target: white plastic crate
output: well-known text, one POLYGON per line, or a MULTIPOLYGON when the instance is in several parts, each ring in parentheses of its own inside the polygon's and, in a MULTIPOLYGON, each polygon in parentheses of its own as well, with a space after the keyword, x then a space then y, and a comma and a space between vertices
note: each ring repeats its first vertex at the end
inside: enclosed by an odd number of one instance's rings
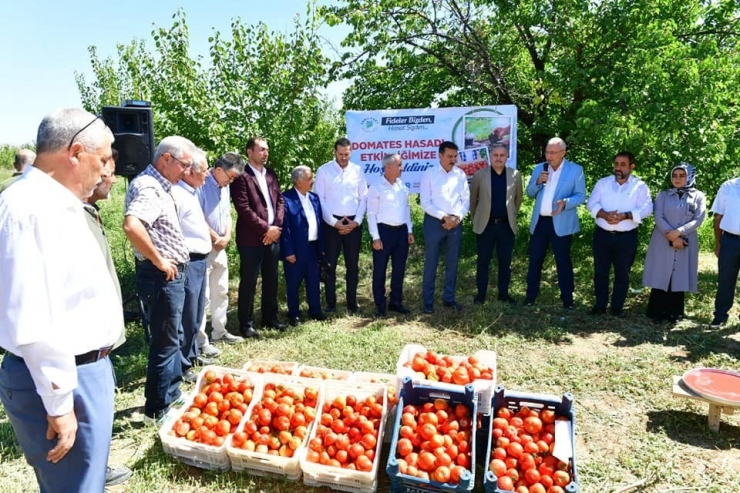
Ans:
MULTIPOLYGON (((298 458, 302 449, 306 448, 308 440, 316 420, 314 422, 307 424, 308 432, 301 445, 294 453, 293 457, 284 457, 255 452, 233 447, 231 437, 226 442, 226 452, 231 462, 231 466, 234 471, 242 471, 252 475, 272 477, 280 477, 292 480, 300 480, 301 470, 298 458)), ((253 400, 254 404, 261 401, 265 385, 271 383, 290 386, 297 391, 302 392, 308 387, 317 388, 319 393, 317 401, 317 415, 320 415, 318 407, 323 394, 323 382, 312 379, 269 373, 265 373, 263 377, 260 394, 255 396, 253 400)), ((245 425, 251 418, 254 406, 251 406, 247 414, 235 432, 243 431, 245 425)))
POLYGON ((395 375, 383 373, 363 372, 354 372, 350 381, 370 383, 381 383, 385 384, 387 388, 388 410, 388 415, 386 420, 386 424, 383 435, 384 443, 390 443, 393 432, 393 428, 395 420, 395 416, 397 411, 397 402, 400 396, 400 390, 397 386, 397 379, 395 375))
POLYGON ((296 370, 295 375, 298 376, 315 379, 324 380, 349 381, 352 376, 352 372, 343 370, 338 370, 305 365, 301 365, 296 370))
POLYGON ((254 401, 254 396, 261 392, 262 376, 228 368, 213 366, 206 366, 200 372, 193 392, 185 399, 185 403, 177 412, 169 414, 158 431, 165 453, 176 457, 184 463, 200 468, 225 471, 229 469, 230 463, 226 448, 226 444, 230 438, 230 434, 224 444, 218 447, 188 440, 182 437, 178 437, 171 433, 173 426, 192 405, 195 397, 203 388, 206 384, 203 379, 206 371, 213 370, 219 376, 229 373, 240 379, 249 379, 254 385, 254 392, 252 401, 248 407, 245 416, 249 414, 254 401))
MULTIPOLYGON (((410 366, 403 366, 407 363, 411 363, 415 355, 420 352, 424 353, 428 351, 426 347, 416 344, 408 344, 403 349, 400 355, 397 365, 397 390, 402 387, 403 378, 407 376, 411 378, 413 382, 436 387, 443 390, 447 390, 455 392, 464 392, 464 385, 459 385, 421 378, 410 366)), ((471 355, 478 358, 481 364, 490 367, 493 371, 493 379, 489 380, 479 379, 471 382, 477 395, 478 411, 482 414, 490 414, 491 410, 491 401, 496 383, 496 352, 485 350, 481 350, 471 355)), ((469 356, 452 356, 453 362, 457 363, 466 360, 469 356)))
MULTIPOLYGON (((336 396, 354 395, 360 401, 372 395, 383 401, 383 409, 379 426, 372 471, 366 472, 333 467, 307 461, 307 447, 303 448, 299 456, 301 468, 303 472, 304 484, 318 487, 325 486, 335 490, 359 493, 374 493, 377 489, 377 475, 379 466, 385 426, 387 419, 387 386, 383 383, 349 382, 331 381, 327 380, 324 385, 324 389, 319 405, 319 415, 320 417, 325 402, 332 402, 336 396)), ((309 435, 309 441, 316 436, 317 428, 315 425, 309 435)))
POLYGON ((299 365, 297 362, 274 361, 268 360, 254 360, 246 363, 243 368, 244 371, 259 373, 269 373, 290 375, 294 375, 299 365), (272 370, 274 369, 279 369, 283 372, 281 373, 272 370))

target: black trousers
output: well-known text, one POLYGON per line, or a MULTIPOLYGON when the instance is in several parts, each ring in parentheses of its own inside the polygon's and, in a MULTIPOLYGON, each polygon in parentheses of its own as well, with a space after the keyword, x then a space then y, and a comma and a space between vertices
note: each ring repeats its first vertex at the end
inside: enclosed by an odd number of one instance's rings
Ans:
POLYGON ((348 307, 357 307, 357 289, 359 278, 359 258, 362 236, 362 226, 357 227, 351 232, 342 236, 337 229, 323 222, 326 258, 330 262, 331 266, 328 278, 325 283, 325 297, 328 310, 336 308, 336 268, 340 253, 343 252, 346 274, 346 302, 348 307))
POLYGON ((238 316, 241 327, 253 325, 254 300, 258 276, 261 274, 262 282, 262 301, 261 306, 263 322, 270 322, 277 319, 278 313, 277 294, 278 278, 279 243, 254 247, 238 246, 240 259, 240 276, 238 306, 238 316))
POLYGON ((671 321, 676 321, 684 318, 685 292, 672 292, 670 284, 667 291, 655 288, 651 289, 646 316, 656 321, 666 320, 671 321))
POLYGON ((372 286, 374 301, 377 308, 386 309, 386 301, 385 288, 387 267, 390 259, 391 262, 390 305, 402 305, 403 293, 403 280, 405 276, 406 264, 409 249, 408 236, 409 232, 406 225, 396 227, 378 223, 378 232, 383 246, 382 250, 373 250, 373 279, 372 286))
POLYGON ((605 309, 609 300, 609 276, 612 265, 614 269, 614 281, 611 300, 611 310, 619 313, 623 308, 629 287, 629 275, 636 256, 638 238, 637 229, 626 232, 609 232, 597 226, 594 231, 593 238, 594 270, 594 284, 596 303, 596 308, 605 309))

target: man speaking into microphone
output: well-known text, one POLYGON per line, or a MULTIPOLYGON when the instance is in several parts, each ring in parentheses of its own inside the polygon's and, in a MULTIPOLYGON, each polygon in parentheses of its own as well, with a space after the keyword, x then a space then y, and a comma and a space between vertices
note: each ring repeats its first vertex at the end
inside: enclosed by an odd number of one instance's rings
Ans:
POLYGON ((530 229, 529 265, 527 276, 527 287, 525 305, 533 305, 539 293, 541 273, 547 251, 548 245, 552 245, 562 303, 565 309, 572 309, 574 305, 573 295, 574 287, 573 269, 570 253, 572 235, 580 230, 576 207, 585 202, 586 197, 584 173, 582 167, 564 158, 566 151, 566 143, 560 138, 556 137, 549 140, 545 152, 545 162, 536 165, 526 188, 527 195, 535 200, 530 229))

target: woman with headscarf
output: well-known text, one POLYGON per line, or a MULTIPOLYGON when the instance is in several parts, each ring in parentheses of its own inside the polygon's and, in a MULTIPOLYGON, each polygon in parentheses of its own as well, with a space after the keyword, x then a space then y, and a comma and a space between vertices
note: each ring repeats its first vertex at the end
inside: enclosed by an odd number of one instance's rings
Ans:
POLYGON ((695 189, 695 168, 690 164, 682 162, 672 168, 670 177, 673 188, 662 191, 657 195, 654 205, 655 227, 649 244, 644 267, 643 285, 652 288, 647 309, 647 316, 656 322, 667 321, 674 322, 684 317, 684 292, 697 292, 698 278, 698 241, 697 230, 704 220, 706 213, 706 199, 704 193, 695 189))

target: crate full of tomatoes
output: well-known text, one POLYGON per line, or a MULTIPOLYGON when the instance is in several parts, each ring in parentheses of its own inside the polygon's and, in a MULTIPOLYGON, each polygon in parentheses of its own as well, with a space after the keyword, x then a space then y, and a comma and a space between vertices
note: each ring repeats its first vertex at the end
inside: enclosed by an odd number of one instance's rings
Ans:
POLYGON ((567 392, 561 397, 549 395, 507 391, 501 386, 497 386, 491 403, 495 413, 491 415, 487 451, 488 469, 484 477, 484 489, 487 493, 578 493, 575 452, 575 422, 573 396, 567 392))
POLYGON ((421 345, 409 344, 404 347, 397 363, 396 371, 398 388, 400 389, 403 378, 410 377, 415 381, 426 385, 458 392, 463 392, 466 385, 471 383, 477 395, 478 412, 482 414, 490 414, 490 404, 496 380, 496 353, 492 351, 481 350, 470 356, 460 356, 442 355, 421 345))
POLYGON ((371 372, 354 372, 350 380, 356 382, 377 383, 381 383, 385 385, 387 389, 387 414, 386 425, 383 436, 384 443, 390 443, 393 433, 393 428, 397 409, 398 397, 396 376, 391 374, 371 372))
POLYGON ((300 365, 297 369, 295 374, 302 377, 315 379, 326 380, 349 381, 352 376, 352 372, 344 370, 339 370, 317 367, 306 365, 300 365))
POLYGON ((159 432, 164 451, 187 464, 205 469, 228 470, 230 465, 226 449, 226 442, 235 431, 243 418, 247 415, 255 394, 261 392, 262 376, 237 370, 207 365, 199 374, 194 391, 186 400, 180 411, 168 417, 163 424, 159 432))
POLYGON ((265 360, 254 360, 246 363, 243 368, 244 371, 259 373, 271 373, 287 375, 295 375, 299 364, 296 362, 289 362, 265 360))
POLYGON ((262 375, 264 379, 260 394, 255 394, 254 401, 245 418, 227 442, 226 449, 233 471, 242 471, 259 476, 282 477, 292 480, 298 480, 301 475, 299 457, 301 450, 307 444, 309 432, 314 424, 323 385, 321 381, 293 376, 267 373, 262 375))
POLYGON ((379 467, 384 428, 387 417, 387 389, 383 383, 345 382, 327 380, 324 384, 323 392, 316 424, 310 433, 308 447, 302 450, 300 460, 304 484, 311 486, 327 486, 336 490, 363 493, 374 493, 377 489, 377 473, 379 467))
POLYGON ((403 383, 386 470, 391 484, 390 493, 457 492, 472 491, 475 483, 475 447, 474 432, 477 426, 477 400, 472 385, 468 384, 460 391, 438 388, 414 382, 408 376, 403 383))

